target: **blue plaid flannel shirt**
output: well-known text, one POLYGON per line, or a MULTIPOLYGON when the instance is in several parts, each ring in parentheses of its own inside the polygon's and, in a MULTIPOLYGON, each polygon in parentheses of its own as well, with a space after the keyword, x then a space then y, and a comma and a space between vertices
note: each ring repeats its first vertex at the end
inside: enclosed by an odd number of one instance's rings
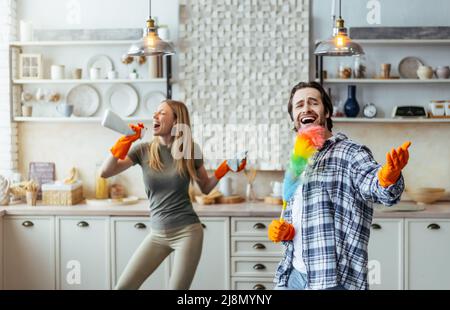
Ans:
MULTIPOLYGON (((368 271, 368 244, 373 213, 373 203, 379 203, 390 206, 398 202, 404 189, 404 181, 402 175, 397 183, 385 188, 381 187, 378 182, 377 173, 381 166, 374 159, 370 150, 366 147, 349 140, 343 133, 338 133, 327 140, 321 150, 314 155, 312 164, 306 168, 303 183, 303 196, 302 241, 303 251, 302 256, 307 269, 307 284, 309 289, 324 289, 341 285, 347 289, 355 290, 368 289, 367 275, 368 271)), ((279 286, 286 286, 292 267, 294 245, 292 241, 284 241, 285 251, 284 256, 277 269, 274 281, 279 286)), ((292 223, 292 215, 293 197, 287 204, 285 219, 288 223, 292 223)))

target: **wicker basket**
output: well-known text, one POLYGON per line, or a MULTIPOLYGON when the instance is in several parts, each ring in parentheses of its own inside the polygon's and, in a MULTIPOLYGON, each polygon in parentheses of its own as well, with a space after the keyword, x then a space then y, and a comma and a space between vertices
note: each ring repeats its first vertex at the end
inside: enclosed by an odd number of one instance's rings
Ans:
POLYGON ((42 203, 45 205, 58 205, 60 206, 75 205, 83 201, 83 193, 82 186, 81 182, 77 182, 73 184, 42 184, 42 203))

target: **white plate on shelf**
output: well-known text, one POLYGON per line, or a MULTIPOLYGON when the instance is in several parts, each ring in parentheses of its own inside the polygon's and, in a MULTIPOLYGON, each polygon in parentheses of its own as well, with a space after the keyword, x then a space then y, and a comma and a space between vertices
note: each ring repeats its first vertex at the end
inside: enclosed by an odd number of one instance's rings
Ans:
POLYGON ((416 79, 418 78, 417 73, 419 66, 424 65, 422 61, 416 57, 404 57, 400 62, 398 67, 398 71, 402 79, 416 79))
POLYGON ((86 84, 82 84, 74 87, 68 92, 66 99, 67 103, 74 106, 73 115, 79 117, 87 117, 91 116, 96 113, 99 107, 100 103, 100 98, 98 93, 96 89, 91 86, 86 84))
POLYGON ((108 56, 104 55, 96 55, 89 59, 87 65, 87 73, 89 76, 90 72, 90 68, 99 68, 100 70, 100 79, 106 79, 109 71, 115 70, 114 69, 114 65, 112 61, 108 56))
POLYGON ((162 101, 166 100, 166 98, 165 94, 159 91, 151 91, 145 95, 143 102, 144 106, 151 116, 153 116, 153 113, 156 112, 157 107, 161 104, 162 101))
POLYGON ((127 84, 117 84, 109 88, 106 94, 106 101, 112 111, 123 117, 127 117, 133 114, 136 110, 138 106, 139 100, 137 92, 134 88, 127 84))

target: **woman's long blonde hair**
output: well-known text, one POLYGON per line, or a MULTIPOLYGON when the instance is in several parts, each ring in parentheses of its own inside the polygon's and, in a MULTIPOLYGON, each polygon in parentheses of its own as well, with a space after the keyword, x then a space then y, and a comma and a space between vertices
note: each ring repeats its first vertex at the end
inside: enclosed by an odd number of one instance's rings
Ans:
MULTIPOLYGON (((183 102, 172 100, 166 100, 161 103, 167 103, 174 113, 175 122, 175 129, 174 140, 182 137, 182 132, 176 125, 184 125, 191 129, 189 113, 187 107, 183 102)), ((187 158, 176 159, 174 158, 177 172, 183 176, 188 176, 191 182, 198 180, 197 173, 195 168, 194 153, 194 142, 190 135, 187 141, 189 144, 188 149, 192 155, 187 158)), ((155 137, 149 145, 149 167, 157 171, 162 171, 164 166, 160 157, 160 141, 158 137, 155 137)), ((180 149, 176 151, 177 144, 172 142, 171 150, 172 156, 177 152, 184 152, 185 145, 181 144, 180 149)))

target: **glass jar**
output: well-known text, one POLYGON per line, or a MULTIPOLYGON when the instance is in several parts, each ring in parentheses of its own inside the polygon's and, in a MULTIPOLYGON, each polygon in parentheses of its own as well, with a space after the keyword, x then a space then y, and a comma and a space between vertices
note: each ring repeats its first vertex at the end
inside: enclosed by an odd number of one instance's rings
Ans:
POLYGON ((361 79, 366 78, 366 69, 367 71, 366 64, 366 60, 365 56, 361 55, 359 55, 354 57, 354 61, 353 76, 355 79, 361 79))
POLYGON ((125 187, 121 178, 120 175, 118 175, 113 177, 111 181, 111 185, 109 188, 109 194, 111 199, 116 200, 120 200, 126 197, 126 192, 125 187))
POLYGON ((96 166, 95 191, 95 198, 98 199, 109 199, 108 180, 105 178, 101 177, 101 164, 97 164, 96 166))

